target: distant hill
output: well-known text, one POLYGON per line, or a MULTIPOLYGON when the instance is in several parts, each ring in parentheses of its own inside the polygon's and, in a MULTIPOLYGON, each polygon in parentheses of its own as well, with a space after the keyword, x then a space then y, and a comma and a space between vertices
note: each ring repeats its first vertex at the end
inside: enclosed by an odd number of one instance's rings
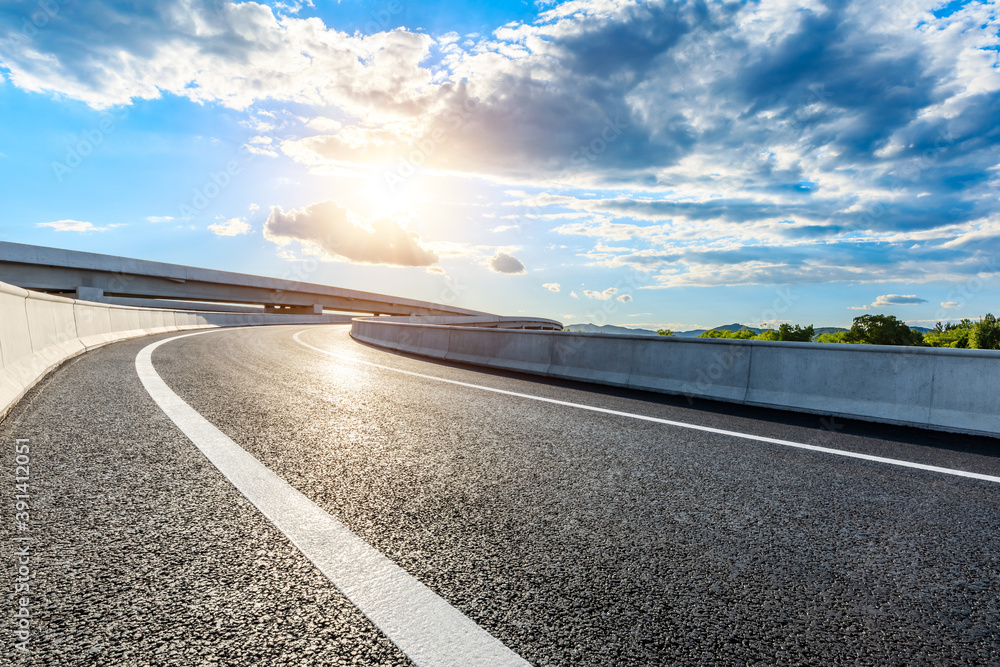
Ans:
MULTIPOLYGON (((625 335, 657 336, 656 331, 647 329, 625 327, 613 325, 596 325, 588 323, 577 323, 575 324, 567 324, 564 328, 571 331, 583 331, 589 333, 599 333, 625 335)), ((750 330, 759 335, 764 329, 736 323, 716 327, 712 330, 738 331, 745 328, 750 330)), ((815 329, 815 335, 844 332, 850 329, 838 327, 822 327, 815 329)), ((703 329, 696 329, 688 331, 675 331, 674 334, 679 337, 696 337, 709 330, 703 329)), ((928 333, 931 329, 915 326, 910 328, 923 334, 928 333)))
POLYGON ((763 329, 736 323, 725 325, 717 327, 711 330, 723 331, 721 330, 735 332, 745 328, 751 331, 756 335, 760 334, 763 330, 763 329))
MULTIPOLYGON (((656 336, 657 332, 653 330, 636 328, 637 329, 612 325, 596 325, 588 323, 565 324, 564 329, 572 331, 583 331, 589 333, 602 333, 626 335, 649 335, 656 336)), ((744 327, 757 334, 761 333, 762 329, 734 323, 717 327, 713 330, 737 331, 744 327)), ((673 333, 680 337, 696 337, 705 332, 707 329, 698 329, 694 330, 673 333)))
POLYGON ((614 334, 637 335, 649 335, 656 336, 658 332, 645 329, 635 329, 612 325, 596 325, 587 323, 585 324, 570 324, 564 325, 564 330, 577 331, 581 330, 587 333, 601 333, 614 334))

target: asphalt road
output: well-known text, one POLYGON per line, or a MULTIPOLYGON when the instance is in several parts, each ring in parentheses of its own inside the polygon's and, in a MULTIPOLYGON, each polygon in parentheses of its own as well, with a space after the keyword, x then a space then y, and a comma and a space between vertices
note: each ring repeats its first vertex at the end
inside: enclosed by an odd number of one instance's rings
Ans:
MULTIPOLYGON (((491 373, 386 352, 351 341, 344 326, 221 330, 165 343, 152 354, 157 373, 185 402, 265 466, 527 661, 536 665, 745 664, 1000 664, 1000 487, 998 483, 805 450, 538 401, 420 377, 317 353, 292 338, 353 359, 469 384, 710 427, 990 475, 1000 475, 1000 440, 880 426, 491 373)), ((336 588, 185 437, 145 392, 134 367, 139 350, 174 334, 114 344, 74 359, 39 384, 0 426, 4 518, 0 530, 7 593, 2 653, 13 664, 193 665, 198 664, 410 664, 408 658, 336 588), (16 439, 28 439, 30 517, 16 517, 16 439), (16 648, 20 596, 29 596, 28 654, 16 648), (26 567, 30 591, 14 594, 20 567, 26 567), (29 564, 17 562, 27 544, 29 564)))

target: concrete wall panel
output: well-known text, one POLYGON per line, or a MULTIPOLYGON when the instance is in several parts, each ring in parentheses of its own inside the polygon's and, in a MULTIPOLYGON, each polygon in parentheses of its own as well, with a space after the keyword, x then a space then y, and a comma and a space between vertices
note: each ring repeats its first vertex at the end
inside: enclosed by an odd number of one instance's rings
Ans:
MULTIPOLYGON (((449 351, 446 359, 450 361, 488 366, 492 358, 493 348, 490 336, 484 335, 453 335, 449 342, 449 351)), ((391 330, 397 327, 382 326, 381 329, 391 330)))
POLYGON ((365 322, 358 322, 362 332, 362 339, 366 342, 380 346, 387 349, 394 350, 398 349, 400 332, 404 330, 404 327, 385 327, 378 324, 365 322))
POLYGON ((630 388, 680 395, 700 397, 731 402, 744 402, 751 361, 751 346, 743 341, 724 341, 690 340, 647 337, 643 339, 630 339, 630 346, 634 348, 633 368, 629 381, 630 388))
POLYGON ((28 295, 28 291, 0 283, 0 359, 5 367, 31 355, 32 351, 25 302, 28 295))
POLYGON ((41 294, 32 293, 25 302, 33 355, 46 369, 85 348, 78 338, 72 300, 41 294))
POLYGON ((575 334, 563 334, 547 336, 552 351, 551 364, 546 374, 555 377, 592 381, 613 386, 628 386, 634 365, 635 347, 622 345, 612 337, 606 336, 583 338, 575 334))
POLYGON ((133 309, 122 307, 110 307, 109 312, 113 331, 125 337, 130 337, 134 335, 141 335, 140 311, 133 309))
POLYGON ((117 339, 113 332, 109 307, 80 302, 76 302, 73 307, 79 337, 84 346, 89 347, 97 346, 111 342, 117 339))
POLYGON ((809 412, 875 418, 890 422, 911 423, 928 423, 933 374, 933 356, 921 354, 914 348, 900 348, 887 350, 883 347, 770 343, 766 345, 755 345, 752 369, 746 403, 757 405, 775 405, 809 412))
POLYGON ((0 282, 0 417, 4 414, 6 407, 17 401, 25 391, 32 375, 28 366, 32 359, 32 352, 25 303, 29 292, 0 282))
POLYGON ((453 329, 449 327, 419 327, 419 345, 422 354, 428 355, 443 359, 446 357, 449 351, 449 340, 453 329))
POLYGON ((487 365, 496 368, 546 375, 552 363, 552 351, 553 337, 560 334, 539 334, 501 329, 456 329, 456 336, 480 335, 484 336, 487 344, 486 354, 488 358, 487 365))
POLYGON ((142 309, 137 311, 139 319, 139 328, 148 332, 153 332, 157 327, 157 323, 154 311, 142 309))
POLYGON ((1000 434, 1000 352, 973 350, 957 351, 955 355, 942 355, 934 357, 934 378, 930 409, 930 423, 958 430, 970 429, 986 433, 1000 434))
MULTIPOLYGON (((421 328, 418 324, 399 327, 397 342, 395 349, 400 351, 418 354, 425 354, 421 347, 421 328)), ((432 349, 425 352, 430 356, 435 356, 432 349)))

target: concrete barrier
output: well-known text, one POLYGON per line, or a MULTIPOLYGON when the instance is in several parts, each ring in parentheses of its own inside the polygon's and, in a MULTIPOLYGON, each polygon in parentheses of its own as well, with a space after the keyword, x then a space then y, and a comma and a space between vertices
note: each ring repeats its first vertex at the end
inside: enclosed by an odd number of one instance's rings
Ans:
POLYGON ((73 300, 25 290, 0 282, 0 418, 4 417, 22 396, 49 372, 68 359, 93 348, 124 339, 173 331, 258 324, 290 324, 345 323, 350 321, 350 316, 328 315, 297 315, 226 313, 209 313, 139 308, 73 300))
POLYGON ((648 391, 840 417, 1000 437, 1000 351, 682 338, 528 331, 443 325, 432 318, 355 318, 351 333, 355 339, 388 349, 486 367, 648 391))
POLYGON ((746 341, 670 337, 661 339, 648 337, 644 340, 637 340, 630 346, 636 349, 629 381, 629 388, 679 395, 691 396, 738 403, 745 401, 753 347, 746 341), (672 347, 663 348, 664 342, 672 347))
POLYGON ((33 356, 25 302, 28 296, 28 291, 0 283, 0 365, 0 406, 8 405, 19 398, 28 384, 41 373, 40 364, 33 356))

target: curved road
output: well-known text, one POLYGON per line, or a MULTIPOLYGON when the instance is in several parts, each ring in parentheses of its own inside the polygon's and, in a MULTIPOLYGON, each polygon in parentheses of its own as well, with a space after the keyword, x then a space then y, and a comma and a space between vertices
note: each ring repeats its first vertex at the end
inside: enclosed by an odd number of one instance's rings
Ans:
MULTIPOLYGON (((999 664, 1000 642, 1000 441, 847 422, 485 372, 389 353, 352 341, 345 326, 285 326, 217 331, 170 340, 151 352, 154 371, 183 402, 314 506, 401 568, 400 575, 531 664, 999 664), (888 459, 868 460, 766 442, 767 438, 888 459), (977 478, 897 465, 895 460, 985 476, 977 478)), ((172 334, 111 345, 76 358, 43 381, 1 425, 5 518, 0 527, 6 576, 4 654, 16 664, 411 664, 394 630, 369 620, 314 564, 197 449, 146 391, 135 369, 141 350, 172 334), (27 568, 28 638, 18 649, 18 567, 27 568), (31 447, 28 487, 17 488, 16 439, 31 447), (15 518, 15 496, 27 490, 30 516, 15 518)), ((381 610, 406 619, 408 608, 381 610)), ((374 589, 393 585, 372 578, 374 589)))

